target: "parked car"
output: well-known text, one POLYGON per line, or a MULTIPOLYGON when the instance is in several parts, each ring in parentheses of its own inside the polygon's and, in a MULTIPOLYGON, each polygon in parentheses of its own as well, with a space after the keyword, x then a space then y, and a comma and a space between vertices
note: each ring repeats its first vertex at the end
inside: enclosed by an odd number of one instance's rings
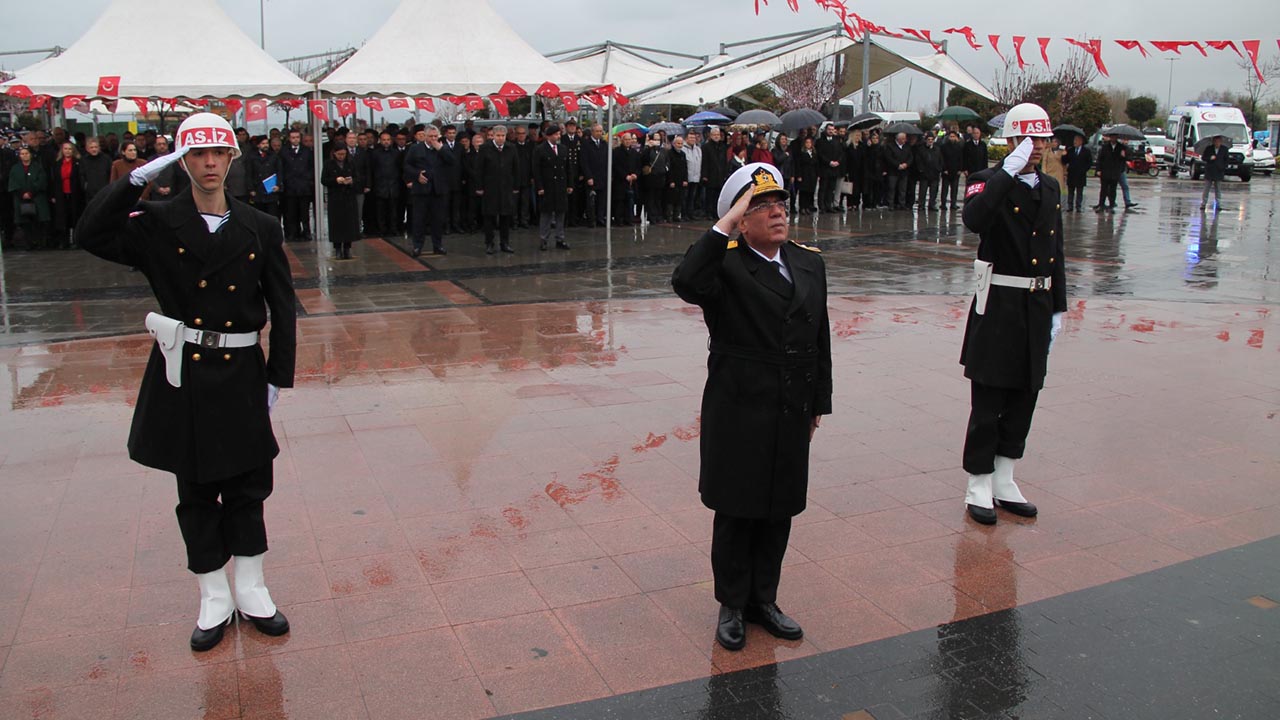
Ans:
POLYGON ((1254 173, 1260 173, 1268 177, 1272 176, 1276 166, 1276 160, 1274 154, 1264 146, 1260 145, 1253 149, 1254 173))

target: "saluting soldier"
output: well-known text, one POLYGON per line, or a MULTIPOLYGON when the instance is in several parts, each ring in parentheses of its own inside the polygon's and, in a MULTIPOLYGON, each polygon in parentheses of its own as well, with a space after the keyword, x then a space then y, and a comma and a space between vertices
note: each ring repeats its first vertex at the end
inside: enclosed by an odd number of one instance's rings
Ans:
POLYGON ((751 163, 731 174, 719 194, 717 224, 692 245, 673 274, 673 288, 684 301, 701 306, 710 335, 708 374, 701 409, 699 489, 703 503, 713 511, 712 563, 716 598, 721 605, 715 640, 727 650, 740 650, 747 642, 744 621, 759 624, 776 637, 793 640, 803 637, 802 628, 777 606, 777 588, 793 517, 805 509, 810 445, 821 416, 831 413, 832 371, 824 262, 817 250, 788 241, 788 196, 780 170, 766 163, 751 163))
POLYGON ((979 285, 969 311, 961 359, 971 383, 971 409, 963 453, 963 467, 969 475, 966 503, 969 515, 980 524, 996 523, 996 506, 1023 517, 1035 517, 1038 508, 1026 501, 1013 477, 1014 464, 1023 454, 1039 392, 1044 384, 1049 350, 1061 327, 1061 315, 1066 309, 1064 251, 1059 182, 1037 168, 1053 134, 1048 114, 1035 104, 1023 103, 1009 110, 1003 129, 1011 152, 1000 166, 968 174, 963 213, 964 226, 980 235, 975 271, 979 285))
POLYGON ((288 621, 272 601, 263 577, 263 557, 268 548, 262 507, 273 488, 272 461, 279 451, 268 416, 281 388, 292 387, 295 367, 295 298, 280 225, 275 218, 230 197, 223 186, 231 161, 241 153, 229 123, 214 114, 197 112, 177 129, 177 151, 136 169, 100 192, 84 213, 76 232, 79 243, 98 257, 137 268, 148 278, 161 312, 147 315, 146 326, 156 340, 142 381, 128 443, 131 458, 144 465, 177 475, 177 519, 186 546, 189 569, 198 577, 200 609, 190 643, 193 650, 204 651, 218 645, 236 612, 268 636, 288 633, 288 621), (143 190, 159 172, 178 162, 191 178, 191 189, 166 202, 139 202, 143 190), (270 357, 258 343, 270 312, 270 357), (235 593, 233 597, 225 567, 234 556, 235 593))

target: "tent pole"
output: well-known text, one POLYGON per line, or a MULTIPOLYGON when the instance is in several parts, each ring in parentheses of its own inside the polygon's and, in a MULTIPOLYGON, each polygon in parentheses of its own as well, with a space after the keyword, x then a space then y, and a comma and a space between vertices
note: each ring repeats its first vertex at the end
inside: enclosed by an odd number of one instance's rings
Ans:
POLYGON ((863 52, 861 74, 861 113, 868 113, 869 103, 870 68, 871 52, 871 35, 868 31, 863 33, 863 52))
MULTIPOLYGON (((938 104, 938 110, 940 113, 945 106, 944 105, 946 94, 946 81, 940 78, 939 81, 938 104)), ((942 54, 947 55, 947 50, 948 40, 942 40, 940 44, 942 49, 942 54)))
POLYGON ((612 129, 613 125, 613 98, 608 98, 607 112, 606 139, 608 143, 607 172, 606 182, 604 184, 606 191, 605 201, 606 205, 606 255, 607 263, 611 266, 612 255, 611 236, 612 224, 613 158, 614 154, 612 145, 613 137, 612 129))
MULTIPOLYGON (((313 143, 313 200, 314 204, 313 219, 314 236, 317 244, 317 257, 322 256, 318 249, 326 235, 326 229, 322 219, 324 215, 323 208, 323 187, 321 181, 323 154, 323 146, 321 128, 321 122, 314 112, 311 112, 313 143)), ((321 93, 318 89, 313 92, 312 98, 316 100, 321 100, 321 93)))

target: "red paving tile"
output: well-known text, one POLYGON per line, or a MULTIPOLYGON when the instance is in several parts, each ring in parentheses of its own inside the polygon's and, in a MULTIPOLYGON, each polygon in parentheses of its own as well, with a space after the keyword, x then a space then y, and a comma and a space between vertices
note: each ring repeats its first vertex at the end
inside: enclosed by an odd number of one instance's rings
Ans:
MULTIPOLYGON (((1215 340, 1218 320, 1185 318, 1187 307, 1148 303, 1133 312, 1160 321, 1157 346, 1128 342, 1103 311, 1076 322, 1054 366, 1018 477, 1042 515, 979 527, 965 516, 958 459, 967 388, 950 354, 934 363, 927 348, 957 346, 958 330, 941 323, 954 299, 920 297, 857 302, 865 326, 884 322, 886 332, 838 338, 836 410, 814 439, 809 508, 794 524, 778 602, 807 629, 803 642, 782 642, 752 627, 746 652, 727 654, 713 642, 716 614, 708 554, 712 514, 697 497, 697 402, 704 372, 700 320, 672 300, 632 302, 609 320, 590 305, 459 307, 445 311, 339 316, 301 322, 300 385, 286 392, 274 417, 281 444, 275 495, 268 503, 267 581, 294 628, 289 637, 268 639, 242 623, 214 652, 197 655, 185 647, 198 599, 172 515, 176 495, 169 475, 136 469, 121 453, 146 344, 138 337, 69 343, 0 356, 15 390, 0 423, 0 521, 0 717, 486 717, 624 692, 854 645, 1107 582, 1280 533, 1280 459, 1263 412, 1280 398, 1254 348, 1215 340), (104 347, 124 363, 107 393, 94 391, 104 347), (599 329, 615 320, 621 344, 599 329), (1211 356, 1216 375, 1198 370, 1211 356)), ((431 287, 462 306, 477 299, 454 285, 431 287)), ((368 249, 427 271, 395 248, 368 249)), ((305 296, 307 311, 326 312, 319 297, 305 296)))

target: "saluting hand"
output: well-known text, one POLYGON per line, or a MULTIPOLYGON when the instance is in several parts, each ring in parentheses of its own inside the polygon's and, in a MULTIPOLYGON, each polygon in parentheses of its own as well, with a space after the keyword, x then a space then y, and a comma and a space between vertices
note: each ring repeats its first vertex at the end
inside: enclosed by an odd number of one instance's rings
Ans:
POLYGON ((736 230, 741 220, 744 218, 749 207, 752 196, 751 192, 746 192, 730 209, 730 210, 715 223, 715 227, 722 233, 727 236, 731 236, 736 230))

